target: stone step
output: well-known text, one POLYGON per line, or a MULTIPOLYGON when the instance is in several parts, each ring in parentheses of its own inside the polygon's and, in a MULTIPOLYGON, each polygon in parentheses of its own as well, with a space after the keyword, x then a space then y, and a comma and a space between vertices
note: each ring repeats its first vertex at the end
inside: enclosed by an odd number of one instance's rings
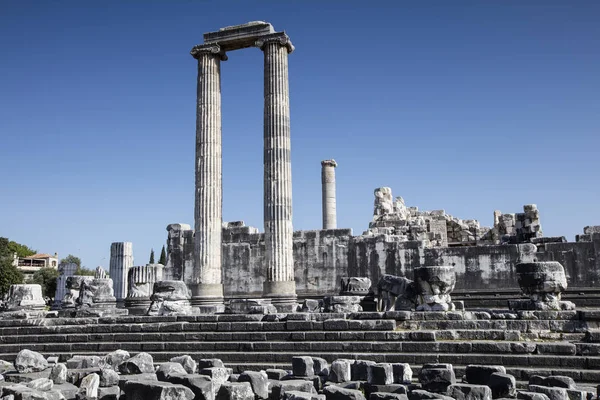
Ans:
MULTIPOLYGON (((156 337, 120 334, 112 336, 80 335, 61 336, 57 338, 69 341, 55 342, 44 337, 30 337, 36 341, 17 343, 0 343, 0 353, 16 353, 23 349, 27 349, 40 352, 74 352, 78 351, 107 352, 115 348, 123 348, 129 351, 232 351, 247 352, 262 351, 281 352, 308 351, 398 353, 421 353, 460 354, 483 353, 493 355, 557 355, 570 357, 575 356, 600 356, 600 343, 536 342, 480 340, 462 341, 332 341, 299 340, 295 341, 267 340, 253 340, 246 335, 246 339, 211 341, 188 334, 162 334, 156 337)), ((25 341, 28 337, 20 337, 25 341)))

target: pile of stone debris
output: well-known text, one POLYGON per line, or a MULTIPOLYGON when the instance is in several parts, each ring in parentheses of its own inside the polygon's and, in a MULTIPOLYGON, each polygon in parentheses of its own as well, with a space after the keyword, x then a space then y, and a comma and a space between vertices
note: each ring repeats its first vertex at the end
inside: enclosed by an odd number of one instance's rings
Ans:
POLYGON ((44 358, 41 354, 28 350, 21 350, 12 364, 0 360, 0 400, 54 400, 67 399, 90 400, 129 399, 160 400, 341 400, 390 400, 455 399, 486 400, 505 398, 536 400, 591 400, 598 397, 592 388, 578 388, 572 378, 564 376, 532 376, 528 384, 517 381, 500 366, 468 365, 462 383, 458 383, 451 364, 427 364, 420 367, 418 376, 413 379, 413 371, 408 363, 379 363, 363 360, 338 359, 329 364, 324 358, 305 356, 292 357, 292 371, 281 369, 269 369, 235 374, 218 359, 194 359, 188 355, 174 357, 168 362, 155 365, 151 354, 141 352, 132 357, 127 351, 117 350, 102 357, 89 355, 75 356, 61 364, 55 357, 44 358))

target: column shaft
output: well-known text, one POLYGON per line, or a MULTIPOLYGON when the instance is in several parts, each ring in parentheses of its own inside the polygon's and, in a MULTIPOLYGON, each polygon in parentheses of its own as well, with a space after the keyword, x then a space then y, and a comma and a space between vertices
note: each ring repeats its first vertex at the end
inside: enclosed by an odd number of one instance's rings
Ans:
POLYGON ((195 201, 194 268, 193 280, 194 284, 192 288, 193 296, 198 299, 197 304, 202 304, 208 299, 222 303, 223 292, 222 285, 222 241, 221 237, 222 223, 222 168, 220 63, 222 57, 219 47, 215 45, 196 46, 192 51, 192 55, 198 60, 197 99, 195 201))
POLYGON ((337 163, 333 160, 325 160, 321 162, 322 166, 321 176, 322 186, 322 211, 323 229, 337 229, 336 204, 336 191, 335 170, 337 163))
POLYGON ((265 249, 266 253, 267 279, 264 290, 265 297, 295 297, 293 253, 292 200, 290 125, 288 70, 288 54, 291 44, 288 39, 277 38, 260 44, 264 54, 264 207, 265 249))
POLYGON ((114 295, 119 305, 122 305, 124 300, 127 296, 128 286, 128 271, 133 265, 134 260, 133 257, 132 242, 115 242, 111 244, 109 271, 109 275, 113 281, 114 295))

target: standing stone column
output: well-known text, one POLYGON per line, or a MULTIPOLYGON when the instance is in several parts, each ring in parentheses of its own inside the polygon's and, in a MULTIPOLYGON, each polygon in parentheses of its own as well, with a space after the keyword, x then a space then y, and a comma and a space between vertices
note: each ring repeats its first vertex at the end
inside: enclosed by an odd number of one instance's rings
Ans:
POLYGON ((296 298, 296 291, 294 277, 293 254, 292 201, 290 143, 290 121, 288 71, 288 55, 295 49, 286 33, 276 33, 259 38, 256 44, 264 53, 264 214, 265 246, 267 270, 267 279, 263 287, 263 296, 272 299, 273 304, 283 311, 293 311, 296 298))
POLYGON ((127 278, 129 268, 133 267, 134 258, 133 257, 132 242, 115 242, 111 244, 111 252, 109 268, 109 274, 113 282, 114 297, 116 297, 117 303, 120 307, 124 305, 124 300, 127 296, 128 284, 127 278))
POLYGON ((58 267, 59 276, 56 279, 56 290, 53 304, 51 309, 60 309, 62 304, 62 300, 67 292, 66 285, 67 278, 71 276, 75 275, 77 268, 77 263, 61 263, 58 267))
POLYGON ((200 306, 205 312, 218 311, 223 307, 222 264, 222 184, 221 101, 220 62, 227 59, 218 44, 207 44, 195 46, 191 51, 191 55, 198 60, 196 142, 195 193, 195 204, 194 269, 192 291, 192 305, 200 306))
POLYGON ((337 229, 336 204, 336 193, 335 168, 338 166, 334 159, 330 160, 325 160, 321 162, 322 168, 321 172, 322 190, 322 211, 323 229, 337 229))

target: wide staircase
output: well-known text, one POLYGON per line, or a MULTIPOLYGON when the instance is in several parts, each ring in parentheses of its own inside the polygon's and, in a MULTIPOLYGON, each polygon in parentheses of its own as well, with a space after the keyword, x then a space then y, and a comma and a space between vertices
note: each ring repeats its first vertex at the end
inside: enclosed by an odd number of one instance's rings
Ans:
POLYGON ((29 349, 47 356, 57 356, 63 361, 75 355, 102 355, 117 349, 150 353, 156 362, 168 361, 173 356, 187 354, 196 359, 219 358, 236 372, 272 368, 290 368, 293 355, 307 355, 321 357, 330 362, 339 358, 370 360, 378 362, 409 363, 416 373, 424 363, 452 363, 459 378, 468 364, 502 365, 519 380, 528 381, 531 375, 566 375, 581 383, 600 383, 600 311, 527 311, 516 313, 488 310, 456 312, 419 312, 305 313, 260 315, 252 314, 230 314, 187 316, 135 316, 96 318, 57 318, 0 320, 0 358, 11 362, 20 350, 29 349))

